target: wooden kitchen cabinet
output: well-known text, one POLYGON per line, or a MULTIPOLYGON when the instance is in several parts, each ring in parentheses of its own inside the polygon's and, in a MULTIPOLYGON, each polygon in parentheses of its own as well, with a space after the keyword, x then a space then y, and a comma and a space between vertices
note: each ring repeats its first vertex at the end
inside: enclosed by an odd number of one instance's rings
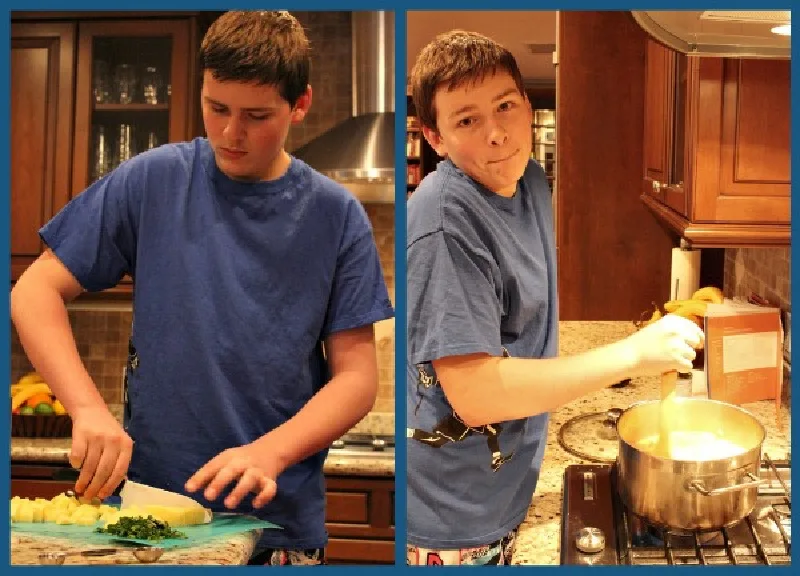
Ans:
POLYGON ((686 55, 675 52, 655 42, 648 41, 646 51, 644 115, 645 119, 644 146, 644 194, 659 201, 683 216, 688 215, 684 182, 685 134, 685 117, 686 79, 688 62, 686 55))
POLYGON ((786 60, 763 60, 686 56, 648 39, 646 55, 643 188, 642 201, 663 221, 695 247, 762 246, 788 245, 790 241, 790 62, 786 60))
MULTIPOLYGON (((188 19, 172 20, 138 20, 107 22, 84 22, 80 26, 77 73, 72 192, 76 194, 129 158, 165 143, 188 140, 190 113, 189 83, 190 79, 190 29, 188 19)), ((106 295, 130 295, 133 281, 126 275, 118 286, 106 291, 106 295)))
POLYGON ((393 564, 395 551, 394 486, 394 479, 359 476, 326 476, 326 525, 329 535, 329 542, 325 553, 329 564, 393 564))
POLYGON ((77 23, 13 23, 11 27, 10 79, 11 130, 10 139, 12 143, 10 161, 11 183, 10 239, 11 283, 15 282, 26 268, 41 254, 43 247, 37 231, 68 201, 70 194, 71 149, 75 42, 77 23))
POLYGON ((10 497, 18 496, 24 498, 41 498, 50 499, 59 494, 74 489, 75 481, 75 471, 66 465, 32 462, 28 463, 22 462, 12 462, 11 467, 10 497))
MULTIPOLYGON (((114 20, 85 12, 51 22, 55 14, 12 13, 12 53, 11 95, 12 107, 12 207, 11 282, 15 282, 24 269, 44 250, 37 231, 72 198, 127 158, 162 144, 190 139, 195 132, 196 98, 192 98, 197 81, 195 51, 197 19, 192 15, 167 18, 145 18, 142 13, 114 13, 114 20)), ((99 294, 85 295, 80 298, 130 297, 132 285, 128 276, 116 287, 99 294)))

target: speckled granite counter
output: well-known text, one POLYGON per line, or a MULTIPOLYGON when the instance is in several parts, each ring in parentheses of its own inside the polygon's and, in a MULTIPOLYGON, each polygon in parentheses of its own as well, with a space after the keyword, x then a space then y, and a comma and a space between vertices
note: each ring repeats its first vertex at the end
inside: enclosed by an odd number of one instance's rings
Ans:
MULTIPOLYGON (((625 408, 637 401, 658 399, 660 391, 660 378, 640 378, 633 380, 629 386, 619 389, 610 388, 571 402, 552 414, 543 466, 532 503, 518 536, 513 560, 513 564, 531 564, 548 565, 559 564, 563 474, 566 467, 573 464, 591 463, 563 450, 558 441, 558 431, 565 422, 578 415, 605 411, 611 408, 625 408)), ((562 322, 560 326, 560 353, 566 355, 571 355, 621 339, 635 330, 630 322, 562 322)), ((768 433, 762 449, 774 460, 786 459, 790 451, 791 411, 782 406, 783 428, 778 430, 774 402, 748 403, 742 406, 760 420, 768 433)), ((592 440, 587 438, 585 450, 591 450, 592 440)))
MULTIPOLYGON (((245 565, 251 556, 260 531, 255 531, 247 533, 232 535, 222 540, 209 542, 203 545, 172 550, 166 550, 156 564, 189 565, 245 565)), ((57 551, 70 552, 95 548, 100 546, 83 546, 76 541, 11 533, 11 565, 39 565, 38 557, 40 553, 57 551)), ((127 564, 138 565, 139 561, 127 550, 112 555, 99 557, 67 557, 64 565, 75 564, 127 564)))
MULTIPOLYGON (((190 565, 245 565, 252 553, 261 530, 230 536, 217 541, 210 541, 201 546, 166 551, 157 564, 190 565)), ((334 475, 351 475, 393 477, 395 472, 395 457, 374 455, 361 457, 333 453, 327 457, 324 467, 325 474, 334 475)), ((71 444, 71 438, 40 439, 12 438, 10 449, 11 462, 18 461, 52 463, 67 463, 71 444)), ((11 534, 11 564, 39 564, 38 555, 43 552, 58 550, 68 552, 86 548, 75 542, 22 534, 11 534)), ((353 428, 352 432, 364 432, 378 434, 394 434, 394 414, 370 413, 353 428)), ((92 558, 68 557, 65 564, 139 564, 133 554, 127 551, 108 556, 92 558)), ((114 406, 111 412, 122 414, 114 406)))

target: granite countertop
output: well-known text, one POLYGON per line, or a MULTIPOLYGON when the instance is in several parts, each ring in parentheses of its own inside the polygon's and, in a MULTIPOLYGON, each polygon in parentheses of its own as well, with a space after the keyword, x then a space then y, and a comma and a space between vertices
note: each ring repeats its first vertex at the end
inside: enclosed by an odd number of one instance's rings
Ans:
MULTIPOLYGON (((594 463, 565 451, 558 442, 558 432, 562 425, 572 418, 582 414, 603 412, 611 408, 625 408, 637 401, 658 399, 660 392, 660 378, 635 378, 627 387, 618 389, 610 388, 571 402, 551 415, 545 456, 536 491, 527 515, 519 530, 512 564, 556 565, 560 563, 560 548, 563 474, 568 465, 594 463)), ((560 354, 571 355, 621 339, 635 330, 630 322, 560 322, 560 354)), ((790 451, 791 416, 788 407, 782 406, 783 427, 776 426, 775 404, 772 400, 741 405, 764 425, 767 435, 762 450, 774 460, 787 459, 790 451)), ((588 437, 582 448, 589 452, 595 443, 588 437)))
MULTIPOLYGON (((209 542, 201 545, 165 551, 156 564, 161 565, 244 565, 248 562, 261 531, 257 530, 251 532, 232 535, 222 540, 209 542)), ((11 532, 11 552, 10 559, 12 565, 36 565, 40 563, 38 559, 39 554, 54 551, 71 552, 102 547, 94 545, 85 547, 77 541, 15 533, 11 532)), ((112 555, 97 557, 67 557, 64 565, 75 564, 85 565, 90 564, 140 564, 131 552, 123 551, 112 555)))
MULTIPOLYGON (((237 534, 201 545, 168 551, 159 559, 158 564, 189 565, 245 565, 250 557, 261 531, 257 530, 246 533, 237 534)), ((71 443, 71 438, 34 439, 30 438, 11 438, 10 454, 12 462, 16 461, 67 464, 71 443)), ((378 456, 374 455, 361 457, 331 453, 325 461, 324 472, 331 475, 353 475, 383 477, 393 477, 395 472, 395 460, 393 456, 378 456)), ((43 552, 54 551, 77 551, 87 548, 78 542, 24 534, 11 533, 11 564, 39 564, 38 555, 43 552)), ((354 432, 380 434, 394 434, 394 414, 370 413, 350 431, 354 432)), ((130 552, 124 551, 113 555, 93 558, 68 557, 64 564, 139 564, 138 560, 130 552)), ((112 407, 112 413, 122 415, 118 407, 112 407)))

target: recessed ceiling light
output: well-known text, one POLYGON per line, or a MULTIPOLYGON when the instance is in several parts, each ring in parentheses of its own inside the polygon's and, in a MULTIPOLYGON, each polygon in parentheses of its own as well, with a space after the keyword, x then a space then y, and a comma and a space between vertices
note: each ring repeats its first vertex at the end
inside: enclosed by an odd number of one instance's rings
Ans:
POLYGON ((791 24, 786 24, 778 26, 772 28, 771 31, 776 34, 786 36, 791 36, 791 24))

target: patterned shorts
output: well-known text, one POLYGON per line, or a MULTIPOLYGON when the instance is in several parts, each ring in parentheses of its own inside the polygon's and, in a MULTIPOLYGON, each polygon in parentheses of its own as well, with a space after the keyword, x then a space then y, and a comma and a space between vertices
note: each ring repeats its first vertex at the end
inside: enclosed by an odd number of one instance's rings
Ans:
POLYGON ((269 549, 264 549, 256 552, 249 561, 247 565, 268 565, 273 566, 296 565, 321 565, 325 564, 325 551, 323 547, 316 549, 291 550, 269 549))
POLYGON ((407 546, 407 565, 432 565, 436 566, 451 565, 507 565, 511 563, 518 528, 515 528, 504 537, 490 544, 477 547, 449 550, 435 550, 411 546, 407 546))

